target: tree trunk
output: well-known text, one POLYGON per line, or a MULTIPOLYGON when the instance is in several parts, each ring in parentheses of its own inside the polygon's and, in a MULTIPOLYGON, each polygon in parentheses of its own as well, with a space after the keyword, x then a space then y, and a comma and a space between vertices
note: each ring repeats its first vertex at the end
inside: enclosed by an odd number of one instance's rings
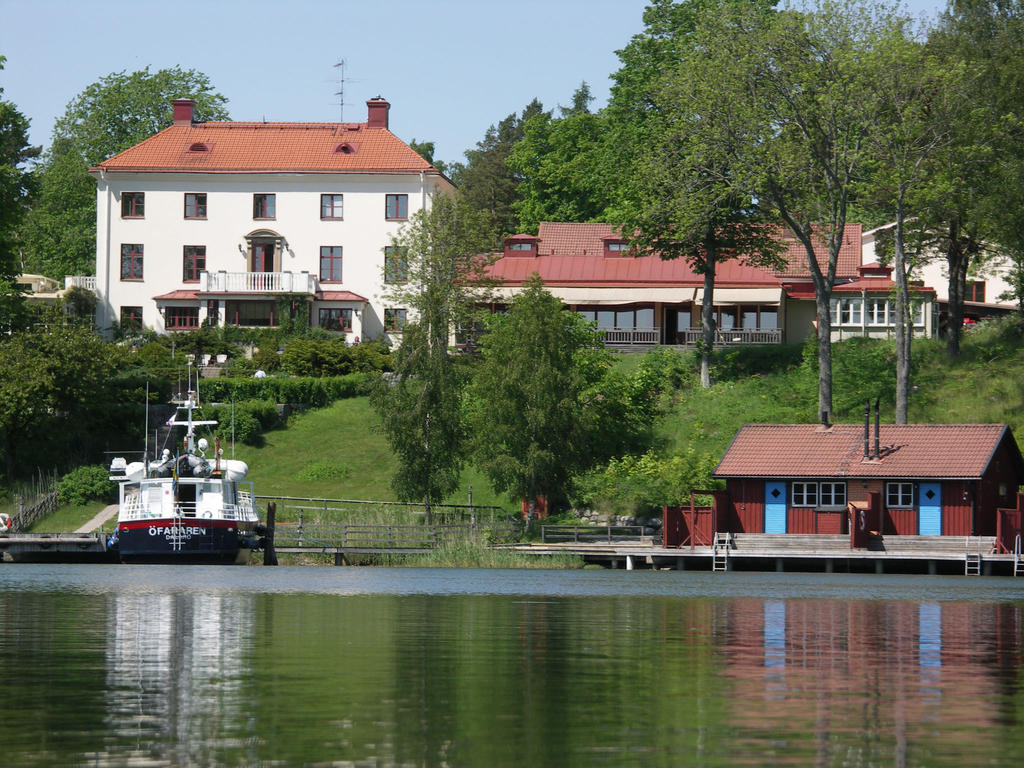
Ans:
POLYGON ((897 202, 896 230, 894 248, 894 272, 896 284, 896 311, 897 321, 895 325, 896 339, 896 409, 895 420, 897 424, 907 424, 909 407, 910 379, 910 350, 913 327, 913 319, 910 311, 909 292, 906 271, 906 259, 904 237, 904 216, 902 202, 897 202))
POLYGON ((819 371, 819 398, 818 417, 831 423, 832 415, 832 378, 830 294, 816 289, 817 331, 818 363, 819 371))
POLYGON ((700 374, 701 386, 708 389, 711 385, 710 370, 710 364, 713 352, 715 332, 714 311, 714 288, 716 259, 717 257, 713 232, 705 241, 705 263, 701 318, 702 318, 702 342, 701 347, 700 374))
POLYGON ((959 221, 950 221, 946 257, 949 277, 946 340, 946 349, 948 357, 957 357, 960 353, 960 346, 963 324, 963 309, 968 261, 968 254, 960 235, 959 221))

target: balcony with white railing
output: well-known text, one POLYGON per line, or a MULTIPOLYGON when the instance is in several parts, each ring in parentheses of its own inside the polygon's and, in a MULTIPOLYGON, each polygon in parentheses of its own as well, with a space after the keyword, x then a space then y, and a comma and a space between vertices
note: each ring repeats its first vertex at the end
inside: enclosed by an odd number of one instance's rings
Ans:
POLYGON ((69 289, 74 287, 94 292, 96 291, 96 276, 65 276, 65 289, 69 289))
POLYGON ((204 272, 200 272, 200 291, 204 293, 259 294, 286 294, 290 293, 311 295, 316 293, 318 289, 317 277, 307 272, 204 272))

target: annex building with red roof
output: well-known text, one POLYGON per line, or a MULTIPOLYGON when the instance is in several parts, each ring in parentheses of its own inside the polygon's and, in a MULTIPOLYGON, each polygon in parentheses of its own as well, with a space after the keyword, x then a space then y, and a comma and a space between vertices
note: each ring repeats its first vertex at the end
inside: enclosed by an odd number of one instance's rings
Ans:
MULTIPOLYGON (((607 343, 619 346, 650 345, 694 345, 700 337, 704 279, 685 259, 662 259, 656 254, 633 254, 626 239, 608 223, 542 222, 536 235, 521 234, 506 238, 504 250, 489 268, 489 274, 497 283, 498 300, 510 300, 533 274, 539 275, 547 290, 602 329, 607 343)), ((793 238, 780 234, 785 266, 776 270, 752 266, 740 258, 725 259, 717 265, 713 298, 717 345, 799 342, 815 332, 815 295, 804 247, 793 238)), ((831 311, 833 341, 856 336, 886 337, 893 333, 895 321, 891 268, 877 264, 861 265, 861 225, 848 223, 838 259, 831 311)), ((933 316, 934 290, 923 286, 912 287, 916 334, 931 337, 936 332, 933 316)), ((818 257, 822 264, 827 259, 824 246, 819 244, 818 257)))
POLYGON ((347 339, 383 337, 401 330, 407 310, 387 305, 387 279, 400 280, 403 263, 390 248, 391 238, 416 211, 430 206, 434 195, 455 190, 450 181, 388 129, 390 104, 380 96, 367 102, 367 122, 340 123, 196 122, 192 100, 175 100, 173 125, 90 169, 97 182, 97 327, 148 327, 160 332, 194 328, 205 322, 218 325, 277 326, 284 311, 297 316, 307 308, 310 325, 344 334, 347 339))
POLYGON ((852 526, 887 535, 995 536, 999 527, 999 510, 1017 507, 1017 487, 1024 482, 1024 460, 1009 427, 1004 424, 942 424, 878 425, 877 414, 873 430, 866 412, 865 425, 835 424, 758 424, 742 426, 713 474, 726 482, 726 491, 716 497, 715 530, 737 533, 849 533, 852 526))

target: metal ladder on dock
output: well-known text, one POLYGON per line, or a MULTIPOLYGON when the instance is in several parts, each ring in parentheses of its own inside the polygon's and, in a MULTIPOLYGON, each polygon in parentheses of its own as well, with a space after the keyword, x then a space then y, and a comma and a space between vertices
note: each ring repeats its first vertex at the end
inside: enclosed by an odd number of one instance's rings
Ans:
POLYGON ((713 547, 713 553, 712 568, 713 572, 723 572, 728 570, 729 551, 732 546, 732 534, 729 532, 716 532, 713 547))
POLYGON ((1022 573, 1024 573, 1024 562, 1022 562, 1022 551, 1021 536, 1019 533, 1015 538, 1014 561, 1013 576, 1016 577, 1022 573))
POLYGON ((965 575, 981 575, 982 569, 982 561, 980 549, 981 545, 981 538, 975 539, 976 550, 972 552, 971 549, 972 537, 968 536, 966 539, 965 564, 965 575))

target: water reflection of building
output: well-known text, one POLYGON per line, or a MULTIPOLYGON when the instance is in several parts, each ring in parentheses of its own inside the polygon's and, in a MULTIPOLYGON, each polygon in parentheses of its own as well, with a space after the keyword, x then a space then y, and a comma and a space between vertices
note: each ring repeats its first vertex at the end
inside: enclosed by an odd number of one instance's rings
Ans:
MULTIPOLYGON (((1022 608, 1018 604, 797 600, 778 601, 736 600, 727 615, 729 640, 721 650, 729 658, 723 674, 732 682, 733 725, 759 732, 773 732, 776 739, 815 737, 819 761, 840 758, 848 764, 861 765, 869 755, 887 754, 898 766, 916 762, 911 752, 929 749, 937 730, 947 741, 980 742, 979 734, 1000 727, 1000 708, 982 705, 1002 698, 1021 663, 1022 608), (863 737, 864 755, 850 754, 853 733, 863 737)), ((979 745, 979 763, 986 751, 994 745, 979 745)))
POLYGON ((247 699, 244 682, 248 672, 247 661, 252 629, 252 597, 241 595, 135 593, 116 595, 108 627, 106 684, 108 731, 119 741, 135 740, 140 753, 181 765, 215 764, 216 739, 232 733, 243 721, 243 704, 247 699))

